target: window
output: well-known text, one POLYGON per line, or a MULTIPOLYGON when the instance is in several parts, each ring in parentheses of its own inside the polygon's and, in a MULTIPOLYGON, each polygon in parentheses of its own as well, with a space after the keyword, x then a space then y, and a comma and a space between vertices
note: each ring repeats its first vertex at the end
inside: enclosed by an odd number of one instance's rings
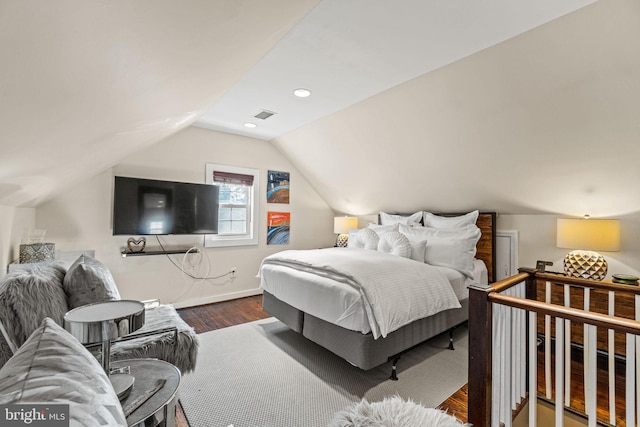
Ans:
POLYGON ((205 239, 205 246, 210 247, 252 245, 258 244, 258 201, 257 197, 259 186, 259 171, 255 169, 213 164, 206 164, 206 183, 219 186, 218 235, 207 235, 205 239))

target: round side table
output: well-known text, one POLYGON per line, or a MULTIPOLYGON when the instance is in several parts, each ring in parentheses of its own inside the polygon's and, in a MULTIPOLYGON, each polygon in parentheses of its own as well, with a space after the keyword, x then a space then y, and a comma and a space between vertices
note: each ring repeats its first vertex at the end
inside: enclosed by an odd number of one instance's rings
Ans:
POLYGON ((123 368, 129 366, 131 375, 135 376, 135 384, 129 395, 121 403, 123 408, 140 397, 153 388, 157 380, 164 379, 166 383, 161 388, 126 418, 129 427, 175 427, 175 418, 176 404, 178 400, 178 388, 181 376, 179 369, 168 362, 154 359, 126 359, 128 360, 115 361, 111 363, 111 368, 123 368))

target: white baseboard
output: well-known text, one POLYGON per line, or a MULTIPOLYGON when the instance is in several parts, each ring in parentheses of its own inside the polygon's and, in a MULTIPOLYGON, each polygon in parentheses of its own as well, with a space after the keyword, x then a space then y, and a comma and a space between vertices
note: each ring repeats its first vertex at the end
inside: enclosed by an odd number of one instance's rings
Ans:
POLYGON ((254 289, 250 290, 236 292, 204 298, 195 299, 173 303, 172 305, 176 308, 183 308, 196 306, 231 300, 250 296, 261 295, 262 293, 262 289, 254 289))

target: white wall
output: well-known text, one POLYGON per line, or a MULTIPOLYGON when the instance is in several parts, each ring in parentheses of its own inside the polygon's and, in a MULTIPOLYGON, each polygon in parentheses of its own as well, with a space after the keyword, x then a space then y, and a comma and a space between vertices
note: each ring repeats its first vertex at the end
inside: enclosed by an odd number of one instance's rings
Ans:
POLYGON ((547 24, 374 96, 275 139, 273 143, 286 154, 335 210, 357 215, 369 214, 380 209, 407 212, 428 208, 435 211, 492 210, 512 214, 558 214, 575 216, 612 217, 640 212, 640 193, 634 187, 640 180, 640 169, 629 163, 640 157, 640 78, 640 56, 632 48, 640 38, 640 2, 633 0, 602 0, 547 24))
MULTIPOLYGON (((156 298, 181 306, 195 305, 258 293, 259 281, 256 277, 261 260, 268 254, 287 249, 325 247, 334 244, 333 212, 292 165, 269 144, 263 141, 189 127, 146 150, 130 157, 115 167, 71 188, 65 194, 37 207, 37 228, 46 228, 48 239, 56 243, 56 248, 63 250, 96 249, 96 256, 109 267, 124 298, 141 299, 156 298), (200 281, 187 278, 163 255, 121 258, 120 252, 129 236, 112 236, 112 191, 114 175, 203 183, 205 179, 205 164, 209 162, 254 168, 261 170, 260 207, 260 243, 256 246, 227 248, 207 248, 204 253, 211 263, 209 277, 223 274, 236 267, 238 278, 200 281), (289 245, 266 246, 266 215, 268 210, 291 212, 291 236, 289 245), (266 204, 266 174, 269 169, 291 172, 291 204, 266 204)), ((189 246, 202 244, 202 236, 161 236, 164 246, 189 246)), ((147 247, 158 247, 154 237, 148 236, 147 247)), ((173 255, 172 260, 181 265, 184 255, 173 255)), ((199 260, 199 255, 188 255, 187 261, 199 260)))
POLYGON ((562 270, 562 258, 569 251, 555 247, 555 218, 588 215, 594 218, 619 218, 622 222, 622 252, 604 254, 612 272, 629 273, 640 272, 639 240, 640 194, 635 187, 640 180, 640 169, 630 165, 640 154, 640 78, 640 55, 631 54, 632 40, 640 40, 640 2, 633 0, 603 0, 473 55, 395 87, 279 137, 272 142, 292 160, 334 210, 358 216, 374 214, 379 210, 404 213, 424 209, 440 212, 459 212, 477 209, 499 212, 499 228, 520 230, 519 264, 533 267, 538 259, 555 261, 554 269, 562 270))
MULTIPOLYGON (((556 247, 556 215, 511 215, 499 214, 497 222, 499 230, 519 230, 518 257, 520 267, 535 267, 537 260, 552 261, 554 265, 547 268, 549 270, 563 272, 563 257, 571 250, 556 247)), ((602 252, 609 266, 607 279, 611 279, 611 274, 628 274, 640 276, 640 217, 637 215, 619 216, 621 228, 621 252, 602 252)))
POLYGON ((35 208, 17 208, 0 205, 0 266, 0 279, 7 273, 7 265, 12 262, 17 260, 19 256, 19 246, 22 242, 22 237, 25 229, 31 229, 35 228, 35 208))

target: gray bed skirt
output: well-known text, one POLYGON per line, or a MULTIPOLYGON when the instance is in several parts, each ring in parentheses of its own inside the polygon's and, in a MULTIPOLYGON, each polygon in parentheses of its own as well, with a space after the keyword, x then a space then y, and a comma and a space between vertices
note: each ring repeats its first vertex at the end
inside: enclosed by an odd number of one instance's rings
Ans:
POLYGON ((303 312, 280 300, 264 290, 263 295, 263 310, 286 324, 293 330, 302 334, 307 338, 331 351, 356 366, 364 370, 368 370, 386 362, 400 353, 420 343, 452 328, 462 323, 468 319, 468 298, 461 301, 462 308, 446 310, 428 318, 420 319, 397 330, 388 334, 387 337, 374 340, 371 333, 365 334, 340 327, 303 312))

